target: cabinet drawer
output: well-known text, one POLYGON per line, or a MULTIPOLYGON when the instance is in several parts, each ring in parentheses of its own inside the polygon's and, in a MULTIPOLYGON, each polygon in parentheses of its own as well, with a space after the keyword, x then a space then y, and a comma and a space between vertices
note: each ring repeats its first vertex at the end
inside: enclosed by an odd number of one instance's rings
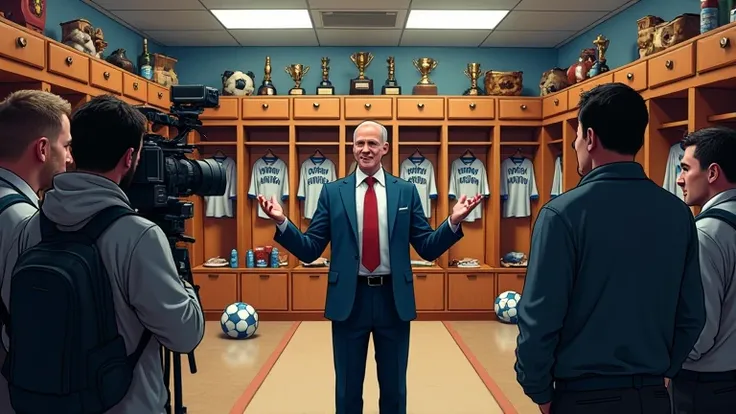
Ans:
POLYGON ((517 293, 522 294, 525 278, 525 273, 498 273, 497 276, 497 283, 496 296, 497 296, 506 291, 513 291, 517 293))
POLYGON ((543 117, 545 118, 560 114, 566 112, 568 109, 568 97, 567 92, 562 92, 542 98, 542 109, 543 117))
POLYGON ((148 83, 140 78, 127 73, 123 72, 123 94, 129 97, 142 102, 146 102, 148 94, 148 83))
POLYGON ((288 308, 288 276, 284 273, 268 273, 264 272, 263 274, 253 273, 247 273, 241 274, 241 285, 240 300, 251 305, 258 311, 286 311, 288 308))
POLYGON ((405 98, 399 97, 397 100, 397 118, 403 120, 416 120, 427 119, 440 120, 445 118, 444 98, 437 97, 415 98, 405 98))
POLYGON ((499 102, 499 119, 510 120, 534 120, 542 118, 542 102, 538 99, 501 99, 499 102))
POLYGON ((89 56, 67 47, 49 42, 48 45, 48 72, 87 84, 89 81, 89 56))
POLYGON ((29 33, 1 22, 0 23, 0 56, 40 69, 46 68, 46 57, 45 40, 42 38, 29 33))
POLYGON ((447 98, 448 115, 448 119, 455 120, 490 120, 495 118, 495 99, 486 97, 478 97, 474 98, 447 98))
POLYGON ((199 119, 224 120, 238 120, 239 98, 235 97, 219 97, 219 108, 205 108, 199 119))
POLYGON ((376 119, 392 119, 393 113, 393 98, 369 98, 347 97, 344 99, 345 115, 345 119, 351 120, 376 119))
POLYGON ((292 273, 292 310, 297 311, 322 311, 325 309, 327 285, 327 273, 292 273))
POLYGON ((568 92, 568 107, 571 109, 579 106, 580 96, 584 93, 596 87, 613 81, 613 73, 608 73, 606 74, 602 74, 578 84, 571 86, 568 92))
POLYGON ((216 273, 197 273, 193 275, 194 283, 200 287, 199 294, 203 310, 208 311, 218 311, 222 312, 228 305, 238 301, 237 280, 237 274, 231 273, 224 273, 220 274, 216 273))
POLYGON ((311 119, 334 120, 340 120, 340 98, 323 98, 299 97, 297 98, 293 98, 293 107, 294 119, 311 119))
POLYGON ((113 66, 94 59, 90 59, 90 84, 98 88, 114 93, 121 94, 123 89, 123 74, 120 69, 113 66))
POLYGON ((164 87, 148 82, 148 103, 152 105, 167 109, 167 111, 170 106, 170 91, 164 87))
POLYGON ((733 49, 736 47, 736 26, 720 32, 703 38, 697 41, 696 48, 696 53, 697 59, 696 66, 699 73, 716 69, 736 63, 736 50, 733 49))
POLYGON ((444 310, 444 273, 414 273, 414 285, 416 308, 419 311, 440 311, 444 310))
POLYGON ((261 120, 289 120, 289 98, 252 98, 246 97, 242 99, 242 119, 261 120))
POLYGON ((647 62, 645 61, 614 72, 613 82, 626 84, 638 92, 646 89, 648 85, 647 82, 647 62))
POLYGON ((449 310, 479 311, 493 311, 496 294, 495 289, 495 274, 491 273, 464 274, 460 273, 450 273, 448 276, 448 306, 449 310))
POLYGON ((653 88, 669 84, 695 75, 695 67, 694 44, 691 43, 684 46, 650 59, 648 63, 648 74, 649 88, 653 88))

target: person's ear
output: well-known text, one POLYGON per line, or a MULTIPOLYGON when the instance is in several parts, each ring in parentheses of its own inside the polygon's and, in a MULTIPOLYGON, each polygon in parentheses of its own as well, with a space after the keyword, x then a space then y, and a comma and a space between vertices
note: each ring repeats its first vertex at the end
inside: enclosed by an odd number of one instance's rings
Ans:
POLYGON ((35 142, 34 147, 34 153, 36 157, 39 162, 45 162, 50 156, 51 144, 49 139, 45 137, 41 137, 35 142))
POLYGON ((134 148, 129 148, 125 153, 123 157, 124 166, 128 169, 132 168, 134 162, 133 157, 135 151, 134 148))
POLYGON ((592 128, 588 128, 586 129, 585 138, 587 151, 590 152, 596 148, 598 143, 597 140, 598 142, 597 136, 592 128))
POLYGON ((706 171, 707 178, 709 183, 711 184, 718 180, 718 177, 719 179, 721 173, 721 169, 719 165, 715 163, 711 163, 708 167, 706 171))

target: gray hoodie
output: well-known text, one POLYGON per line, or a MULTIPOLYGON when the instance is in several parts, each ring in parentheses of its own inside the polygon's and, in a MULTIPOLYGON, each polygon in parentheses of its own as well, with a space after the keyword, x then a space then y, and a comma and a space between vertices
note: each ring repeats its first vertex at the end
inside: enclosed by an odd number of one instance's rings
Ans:
MULTIPOLYGON (((136 349, 145 325, 154 335, 135 368, 133 382, 125 398, 107 413, 116 414, 163 414, 167 398, 159 349, 160 344, 175 352, 186 353, 196 348, 204 335, 204 315, 193 290, 183 284, 178 275, 168 242, 162 230, 150 221, 139 216, 126 216, 114 223, 99 239, 99 247, 111 282, 118 329, 124 339, 129 355, 136 349)), ((118 185, 107 178, 87 173, 70 172, 57 175, 54 179, 54 188, 45 194, 41 209, 62 230, 72 231, 81 228, 94 214, 111 205, 129 206, 128 198, 118 185)), ((5 263, 1 298, 9 304, 9 276, 18 256, 18 250, 24 250, 40 242, 39 216, 35 215, 19 231, 18 247, 10 250, 5 263)), ((9 343, 3 334, 4 343, 9 343)))

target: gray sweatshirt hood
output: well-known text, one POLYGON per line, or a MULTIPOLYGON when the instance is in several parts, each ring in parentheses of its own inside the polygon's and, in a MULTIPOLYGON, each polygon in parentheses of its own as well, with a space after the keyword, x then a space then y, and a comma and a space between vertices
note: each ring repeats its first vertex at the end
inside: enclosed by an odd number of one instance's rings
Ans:
POLYGON ((131 208, 128 197, 116 183, 105 177, 89 173, 75 172, 69 172, 56 175, 53 180, 53 188, 45 193, 41 209, 47 217, 61 228, 67 227, 71 230, 75 230, 85 224, 94 215, 105 208, 116 205, 131 208))

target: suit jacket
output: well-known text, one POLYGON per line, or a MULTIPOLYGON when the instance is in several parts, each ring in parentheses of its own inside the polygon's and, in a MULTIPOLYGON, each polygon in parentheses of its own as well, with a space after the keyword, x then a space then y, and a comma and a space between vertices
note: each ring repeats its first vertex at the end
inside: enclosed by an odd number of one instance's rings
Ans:
MULTIPOLYGON (((307 232, 303 233, 291 222, 282 234, 277 228, 274 240, 302 261, 309 263, 320 257, 327 245, 331 242, 331 253, 325 314, 326 318, 336 321, 346 320, 352 311, 357 285, 360 263, 356 206, 356 182, 355 173, 344 178, 324 185, 319 198, 317 208, 307 232)), ((410 243, 424 260, 434 261, 463 236, 461 225, 454 233, 446 220, 434 231, 426 219, 417 189, 413 184, 385 172, 389 236, 390 262, 395 303, 399 317, 406 321, 416 319, 416 308, 413 285, 413 274, 410 261, 410 243)))

